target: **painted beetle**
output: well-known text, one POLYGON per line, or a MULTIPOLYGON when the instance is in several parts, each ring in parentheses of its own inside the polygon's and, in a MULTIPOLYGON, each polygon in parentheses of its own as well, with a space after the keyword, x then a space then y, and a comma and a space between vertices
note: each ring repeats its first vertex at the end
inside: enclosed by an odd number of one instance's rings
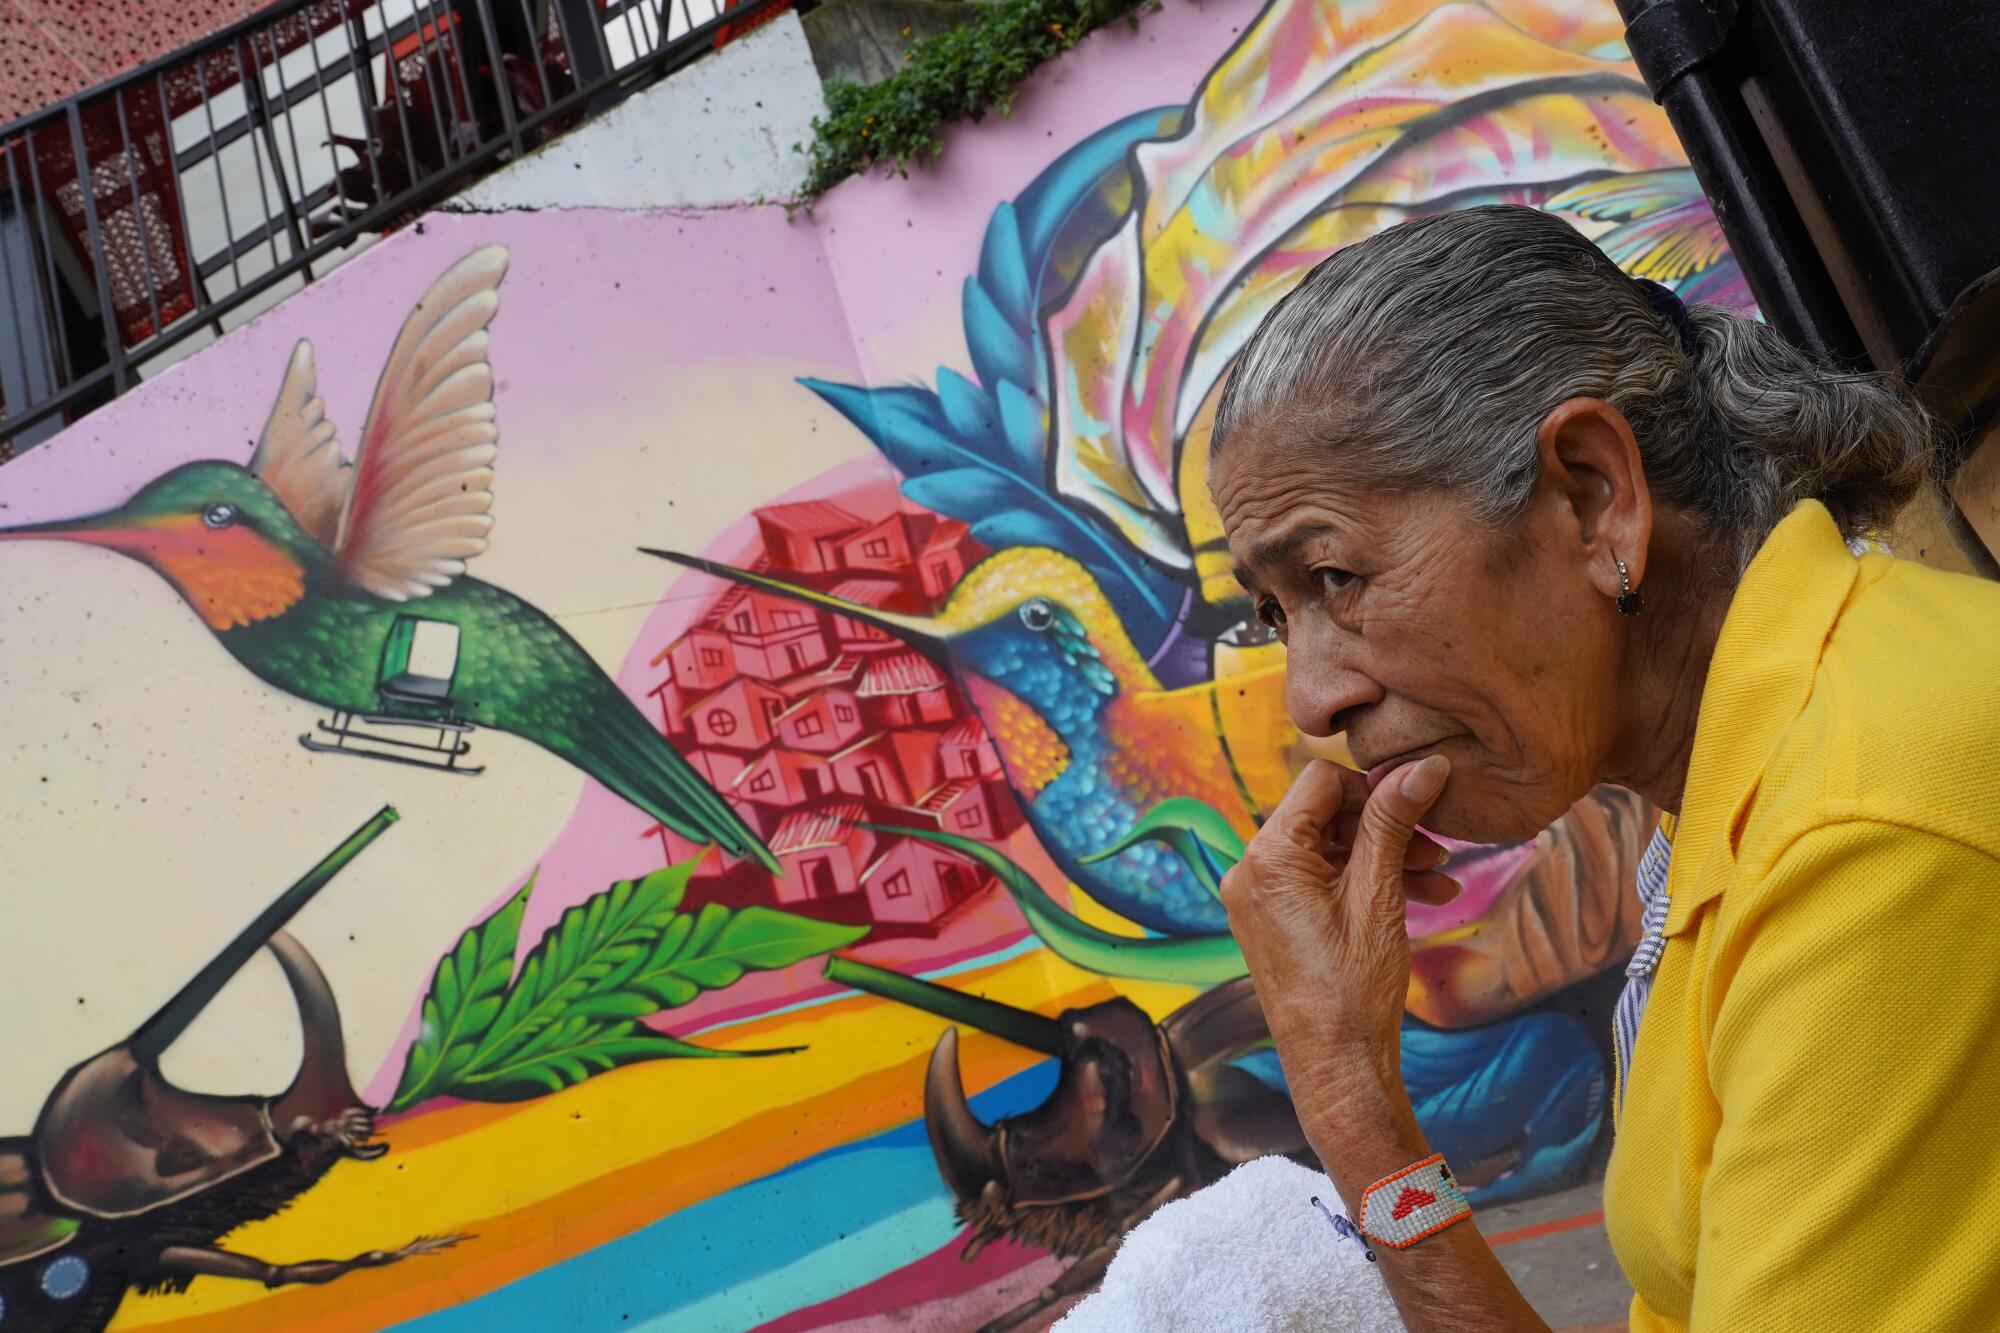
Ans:
POLYGON ((1028 1302, 988 1323, 980 1333, 1002 1333, 1098 1283, 1125 1233, 1164 1204, 1220 1179, 1237 1164, 1275 1153, 1318 1167, 1287 1095, 1231 1062, 1269 1041, 1269 1029, 1248 976, 1207 990, 1157 1023, 1124 996, 1063 1013, 1056 1019, 837 956, 825 967, 828 979, 933 1013, 1058 1059, 1057 1085, 1040 1106, 989 1126, 979 1120, 967 1101, 959 1068, 957 1028, 945 1029, 934 1048, 925 1080, 925 1121, 938 1168, 970 1233, 962 1255, 968 1260, 1002 1236, 1077 1260, 1028 1302))
POLYGON ((104 1329, 129 1290, 176 1291, 200 1274, 260 1281, 268 1285, 327 1282, 359 1268, 379 1266, 454 1244, 463 1237, 424 1238, 395 1251, 279 1265, 220 1249, 215 1243, 236 1228, 279 1212, 345 1158, 374 1159, 387 1147, 370 1143, 374 1116, 350 1085, 336 999, 313 957, 281 927, 398 816, 386 807, 263 912, 129 1039, 70 1069, 47 1099, 30 1137, 0 1138, 0 1333, 104 1329), (259 948, 270 948, 285 974, 301 1018, 304 1057, 290 1088, 274 1098, 189 1093, 168 1083, 157 1066, 162 1054, 259 948))

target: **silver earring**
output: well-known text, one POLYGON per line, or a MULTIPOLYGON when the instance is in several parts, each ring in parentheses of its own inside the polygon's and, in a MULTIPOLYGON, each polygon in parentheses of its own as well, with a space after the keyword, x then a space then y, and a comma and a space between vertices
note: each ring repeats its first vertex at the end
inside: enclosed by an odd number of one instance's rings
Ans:
POLYGON ((1644 604, 1643 595, 1631 587, 1628 568, 1624 560, 1613 557, 1620 574, 1622 591, 1616 600, 1616 607, 1620 614, 1626 616, 1636 616, 1643 608, 1644 604))

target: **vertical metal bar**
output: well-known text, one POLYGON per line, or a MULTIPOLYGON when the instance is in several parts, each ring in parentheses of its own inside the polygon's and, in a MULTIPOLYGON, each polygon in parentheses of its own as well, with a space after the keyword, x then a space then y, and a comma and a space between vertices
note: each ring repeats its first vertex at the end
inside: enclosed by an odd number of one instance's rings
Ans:
MULTIPOLYGON (((168 172, 173 176, 173 191, 180 227, 181 250, 175 261, 180 264, 190 297, 197 310, 206 308, 209 303, 194 249, 194 241, 183 195, 178 150, 174 137, 172 108, 165 88, 163 72, 156 72, 154 82, 162 118, 162 132, 168 172)), ((198 65, 195 77, 201 78, 198 65)))
POLYGON ((153 253, 149 227, 136 174, 133 168, 134 149, 124 102, 123 90, 111 94, 117 109, 119 129, 131 199, 130 206, 139 234, 142 272, 145 280, 153 331, 156 336, 162 329, 161 311, 156 283, 153 274, 153 253))
MULTIPOLYGON (((450 88, 461 94, 463 101, 463 124, 468 128, 470 140, 468 151, 483 145, 472 84, 473 77, 459 29, 456 7, 441 0, 429 0, 433 13, 443 11, 439 24, 441 50, 450 57, 454 68, 450 88)), ((460 97, 454 96, 451 104, 454 117, 459 117, 460 97)))
MULTIPOLYGON (((396 121, 405 152, 405 191, 415 183, 417 167, 413 143, 407 121, 408 106, 404 97, 404 87, 400 72, 400 62, 396 56, 390 27, 384 13, 382 42, 387 82, 385 93, 394 108, 396 121)), ((385 203, 389 193, 384 186, 377 203, 385 203)))
POLYGON ((634 32, 633 11, 636 6, 633 0, 625 0, 619 6, 619 15, 632 47, 634 61, 640 59, 647 51, 644 41, 645 29, 642 19, 636 36, 634 32))
POLYGON ((543 58, 543 40, 545 33, 545 25, 538 27, 529 0, 515 0, 522 12, 523 21, 531 35, 531 47, 534 65, 544 100, 544 109, 554 100, 543 58))
MULTIPOLYGON (((696 24, 692 17, 690 0, 680 0, 684 25, 682 35, 684 36, 695 28, 696 24)), ((663 8, 670 5, 673 0, 662 0, 663 8)))
MULTIPOLYGON (((29 258, 29 271, 27 275, 27 291, 35 295, 38 283, 33 270, 33 238, 26 234, 30 204, 23 198, 14 164, 14 145, 0 143, 0 151, 5 153, 9 197, 14 201, 23 226, 29 258)), ((29 343, 22 313, 23 300, 16 297, 12 269, 10 261, 6 285, 10 318, 15 328, 17 341, 22 350, 25 370, 29 343)), ((45 325, 36 342, 41 350, 51 386, 61 381, 45 325)), ((32 158, 32 142, 25 136, 21 141, 32 158)), ((36 306, 39 314, 40 301, 37 294, 36 306)))
POLYGON ((208 140, 208 158, 214 170, 225 228, 224 245, 230 264, 234 288, 240 289, 242 285, 235 232, 227 197, 228 191, 221 165, 206 71, 198 68, 197 75, 208 140))
MULTIPOLYGON (((278 101, 284 115, 297 185, 296 192, 288 192, 287 207, 293 218, 294 231, 301 245, 311 240, 306 228, 303 203, 309 196, 303 173, 303 161, 296 136, 296 115, 282 69, 282 57, 278 51, 274 35, 274 25, 262 29, 270 58, 270 67, 276 77, 280 95, 278 101)), ((299 11, 304 25, 307 45, 313 42, 309 7, 299 11)), ((303 268, 307 282, 314 280, 309 264, 303 268)), ((286 181, 281 160, 277 169, 281 182, 286 181)), ((265 98, 268 115, 271 102, 268 93, 265 98)), ((255 55, 255 39, 252 35, 252 55, 255 55)))
MULTIPOLYGON (((328 151, 330 163, 333 211, 340 219, 345 219, 344 194, 341 184, 342 169, 333 136, 335 132, 330 100, 327 96, 323 66, 317 50, 318 37, 308 31, 306 45, 311 54, 316 92, 321 108, 326 137, 324 145, 328 151)), ((364 124, 363 135, 369 132, 364 124)), ((301 187, 303 182, 301 168, 301 187)))
POLYGON ((342 27, 347 46, 350 77, 354 84, 361 115, 360 134, 363 145, 362 156, 369 168, 377 203, 383 198, 384 184, 374 144, 377 122, 371 43, 362 20, 354 18, 342 27), (357 52, 355 45, 357 31, 362 45, 357 52))
POLYGON ((60 277, 55 267, 53 243, 49 233, 49 216, 60 204, 45 193, 40 182, 34 131, 30 130, 26 142, 31 189, 35 197, 35 212, 41 236, 46 285, 44 296, 53 314, 59 370, 58 382, 66 387, 76 379, 69 352, 66 321, 62 308, 60 277))
POLYGON ((518 159, 524 152, 516 118, 511 85, 507 78, 503 55, 499 42, 490 0, 474 0, 483 33, 504 127, 512 148, 513 155, 518 159))
POLYGON ((565 50, 568 54, 579 91, 600 83, 608 77, 612 65, 601 27, 595 22, 595 0, 551 0, 551 5, 565 50), (580 48, 573 33, 575 26, 587 27, 595 40, 589 50, 580 48))
POLYGON ((76 161, 90 256, 95 268, 101 318, 115 393, 123 393, 127 386, 127 366, 122 334, 110 286, 108 257, 96 207, 95 177, 87 154, 79 102, 73 98, 67 106, 72 151, 76 161))
POLYGON ((373 142, 377 121, 376 91, 372 64, 373 44, 367 33, 365 19, 351 12, 343 27, 357 100, 361 115, 361 135, 368 149, 368 157, 378 202, 383 192, 382 178, 373 151, 373 142))
MULTIPOLYGON (((275 150, 275 137, 270 128, 260 79, 253 88, 242 57, 242 41, 231 40, 230 48, 245 103, 245 115, 251 128, 259 132, 248 136, 259 185, 262 222, 274 269, 283 263, 277 244, 277 229, 271 225, 271 206, 259 139, 266 140, 275 150)), ((280 206, 295 227, 290 201, 280 184, 280 206)), ((294 233, 293 244, 298 247, 298 237, 294 233)))
MULTIPOLYGON (((414 20, 418 60, 425 71, 424 80, 433 121, 437 129, 440 160, 438 166, 440 171, 452 161, 453 155, 448 115, 449 109, 441 105, 433 69, 429 45, 424 34, 427 26, 425 10, 421 6, 421 0, 411 0, 411 9, 414 20)), ((439 75, 444 74, 442 58, 436 66, 439 75)), ((412 185, 417 183, 413 162, 412 185)), ((447 88, 444 96, 448 100, 450 92, 447 88)), ((429 179, 430 173, 426 172, 425 179, 429 179)))

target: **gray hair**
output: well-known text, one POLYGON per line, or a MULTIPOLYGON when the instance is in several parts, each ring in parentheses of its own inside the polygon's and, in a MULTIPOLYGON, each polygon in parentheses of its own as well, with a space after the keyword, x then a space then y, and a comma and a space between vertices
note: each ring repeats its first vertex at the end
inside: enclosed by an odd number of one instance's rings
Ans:
POLYGON ((1780 519, 1803 498, 1822 500, 1849 539, 1881 528, 1916 494, 1925 476, 1934 430, 1923 408, 1880 377, 1832 372, 1759 322, 1716 306, 1690 306, 1695 355, 1639 285, 1563 219, 1530 207, 1494 205, 1443 213, 1393 226, 1322 261, 1267 315, 1239 357, 1218 406, 1210 457, 1248 423, 1277 423, 1353 462, 1369 485, 1398 489, 1445 489, 1462 494, 1485 521, 1504 524, 1524 507, 1539 473, 1537 431, 1550 410, 1572 397, 1597 397, 1619 408, 1633 428, 1652 495, 1691 518, 1738 574, 1780 519))

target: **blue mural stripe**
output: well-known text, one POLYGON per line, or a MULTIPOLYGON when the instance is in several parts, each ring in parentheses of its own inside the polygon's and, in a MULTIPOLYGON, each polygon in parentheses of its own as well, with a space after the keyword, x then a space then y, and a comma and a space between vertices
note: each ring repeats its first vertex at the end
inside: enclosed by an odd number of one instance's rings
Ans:
MULTIPOLYGON (((482 1333, 498 1327, 570 1328, 671 1327, 677 1331, 740 1329, 866 1284, 947 1244, 959 1231, 919 1119, 849 1144, 839 1145, 473 1300, 399 1325, 412 1333, 482 1333), (776 1291, 783 1293, 783 1308, 760 1310, 776 1291), (782 1271, 785 1279, 775 1285, 759 1280, 782 1271)), ((977 1115, 989 1122, 1039 1106, 1055 1086, 1057 1062, 1046 1060, 969 1099, 977 1115)))

